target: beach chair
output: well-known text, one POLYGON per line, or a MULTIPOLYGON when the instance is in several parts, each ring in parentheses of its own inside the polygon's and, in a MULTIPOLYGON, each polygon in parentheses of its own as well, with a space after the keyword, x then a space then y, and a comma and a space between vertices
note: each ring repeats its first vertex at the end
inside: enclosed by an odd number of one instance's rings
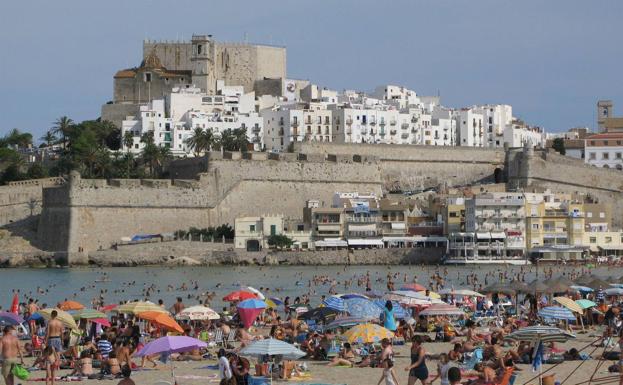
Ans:
POLYGON ((482 361, 483 359, 483 349, 481 348, 476 348, 468 359, 464 361, 463 366, 462 364, 461 369, 466 370, 473 370, 476 364, 482 361))
POLYGON ((219 328, 218 330, 217 328, 214 334, 214 343, 218 346, 220 345, 224 347, 224 343, 225 343, 222 329, 219 328))
POLYGON ((227 346, 225 347, 232 345, 236 340, 236 330, 231 330, 226 338, 225 337, 224 344, 227 346))

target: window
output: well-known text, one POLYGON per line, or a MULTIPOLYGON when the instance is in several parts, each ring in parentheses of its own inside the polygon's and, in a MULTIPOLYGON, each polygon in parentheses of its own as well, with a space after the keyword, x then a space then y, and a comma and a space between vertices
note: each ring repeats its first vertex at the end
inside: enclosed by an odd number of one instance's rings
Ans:
POLYGON ((254 225, 250 225, 249 227, 249 231, 251 232, 255 232, 256 230, 256 226, 254 225))
POLYGON ((592 152, 590 152, 589 155, 589 159, 591 160, 595 160, 596 158, 596 153, 592 152))
POLYGON ((605 213, 604 212, 600 212, 599 215, 600 218, 605 218, 605 213))
POLYGON ((620 160, 621 158, 622 160, 622 153, 620 152, 616 152, 615 155, 616 159, 620 160))
POLYGON ((271 225, 270 228, 270 234, 271 236, 276 235, 276 225, 271 225))
POLYGON ((595 244, 597 241, 596 242, 596 237, 591 237, 590 236, 589 241, 591 244, 595 244))
POLYGON ((592 218, 593 217, 593 213, 591 212, 587 212, 587 216, 588 218, 592 218))
POLYGON ((607 160, 609 159, 609 153, 605 152, 603 153, 602 154, 602 159, 607 160))
POLYGON ((152 74, 148 72, 144 74, 145 76, 144 78, 145 82, 151 82, 152 78, 152 74))
POLYGON ((534 230, 538 230, 539 228, 539 224, 537 223, 533 224, 532 225, 532 229, 534 230))
POLYGON ((612 243, 612 237, 610 236, 606 236, 605 239, 605 243, 612 243))

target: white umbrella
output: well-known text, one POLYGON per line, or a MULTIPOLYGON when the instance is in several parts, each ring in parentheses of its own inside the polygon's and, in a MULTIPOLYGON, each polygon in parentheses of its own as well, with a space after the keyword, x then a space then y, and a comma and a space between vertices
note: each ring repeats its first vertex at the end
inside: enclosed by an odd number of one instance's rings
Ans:
POLYGON ((475 291, 467 289, 443 289, 437 292, 439 293, 437 294, 444 295, 464 296, 475 297, 485 297, 484 295, 475 291))
POLYGON ((257 289, 254 288, 248 285, 247 290, 257 295, 258 298, 262 300, 265 300, 265 296, 257 289))
POLYGON ((212 309, 201 305, 193 306, 184 309, 179 313, 174 317, 178 319, 199 320, 213 320, 220 319, 220 315, 212 309))
POLYGON ((419 313, 419 315, 425 316, 446 315, 450 316, 455 315, 464 315, 465 312, 458 308, 454 306, 446 304, 433 304, 428 308, 419 313))

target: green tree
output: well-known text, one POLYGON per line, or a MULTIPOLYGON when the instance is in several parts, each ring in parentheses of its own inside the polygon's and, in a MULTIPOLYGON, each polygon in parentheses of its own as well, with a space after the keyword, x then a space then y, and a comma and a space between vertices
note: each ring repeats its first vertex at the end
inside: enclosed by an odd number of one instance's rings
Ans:
POLYGON ((133 132, 129 131, 126 131, 123 135, 123 145, 126 149, 129 152, 134 146, 134 137, 133 132))
POLYGON ((204 130, 200 127, 196 127, 193 131, 192 135, 186 139, 185 143, 193 150, 195 156, 199 156, 200 154, 210 150, 215 144, 216 140, 211 130, 204 130))
POLYGON ((43 141, 48 148, 52 146, 52 144, 56 142, 57 138, 53 131, 54 130, 48 130, 41 138, 40 136, 40 140, 43 141))
POLYGON ((220 144, 225 151, 247 151, 248 146, 249 142, 246 133, 246 129, 238 128, 233 130, 229 129, 222 131, 220 139, 220 144))
POLYGON ((22 132, 18 129, 14 128, 6 135, 3 141, 5 145, 17 146, 19 148, 25 148, 29 147, 32 143, 32 134, 28 133, 22 132))
POLYGON ((555 138, 552 143, 552 148, 556 151, 562 155, 565 155, 566 153, 565 143, 563 138, 555 138))
POLYGON ((225 239, 233 239, 235 235, 235 232, 233 228, 228 224, 222 224, 214 229, 214 239, 217 241, 221 240, 224 236, 225 239))
POLYGON ((67 148, 67 141, 73 130, 74 126, 74 121, 66 116, 62 116, 56 120, 53 124, 52 131, 54 135, 60 136, 63 148, 67 148))
POLYGON ((290 248, 294 242, 293 241, 293 240, 285 235, 281 234, 276 234, 270 236, 267 241, 269 246, 279 248, 277 249, 290 248))
POLYGON ((26 175, 28 179, 37 179, 44 178, 48 177, 48 171, 42 164, 38 163, 34 163, 32 164, 31 164, 27 171, 26 175))

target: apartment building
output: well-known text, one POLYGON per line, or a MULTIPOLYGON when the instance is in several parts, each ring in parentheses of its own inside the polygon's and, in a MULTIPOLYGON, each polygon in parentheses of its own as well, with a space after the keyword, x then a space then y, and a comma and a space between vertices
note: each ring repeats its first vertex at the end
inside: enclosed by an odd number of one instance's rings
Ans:
POLYGON ((274 235, 283 235, 291 239, 293 242, 292 248, 302 250, 313 249, 313 243, 311 239, 311 231, 305 229, 303 224, 296 224, 292 221, 286 220, 280 215, 266 215, 268 216, 248 217, 235 218, 235 233, 234 246, 238 249, 245 249, 248 251, 259 251, 271 247, 268 243, 270 237, 274 235))
POLYGON ((619 170, 623 170, 623 132, 605 132, 587 136, 584 140, 585 146, 585 163, 602 168, 609 168, 619 170))

